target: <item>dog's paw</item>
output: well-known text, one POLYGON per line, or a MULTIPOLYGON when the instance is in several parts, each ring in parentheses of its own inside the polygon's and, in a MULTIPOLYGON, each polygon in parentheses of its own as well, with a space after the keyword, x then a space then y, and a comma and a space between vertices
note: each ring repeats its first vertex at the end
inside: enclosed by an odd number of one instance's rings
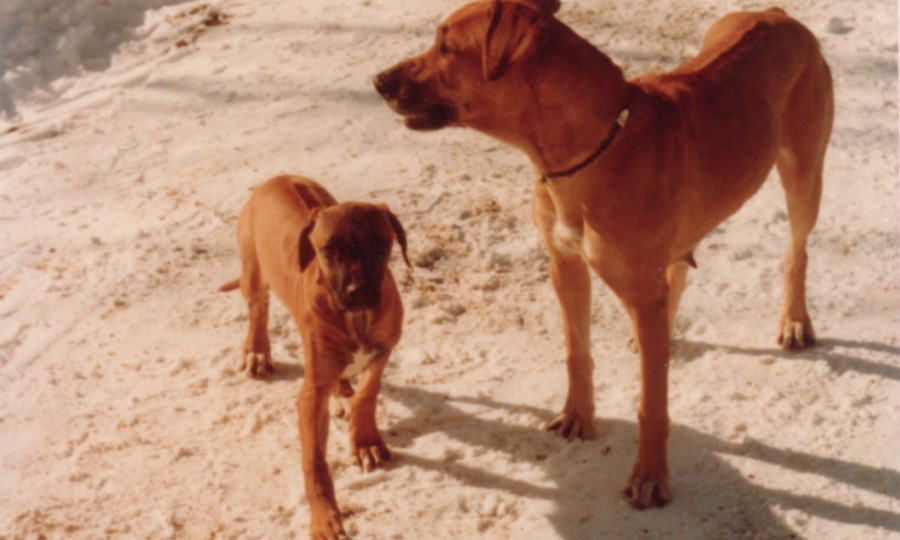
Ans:
POLYGON ((816 339, 810 318, 807 315, 798 319, 794 319, 787 317, 782 317, 779 326, 779 332, 777 338, 777 342, 784 350, 799 350, 811 347, 815 345, 816 339))
POLYGON ((585 439, 596 439, 597 433, 593 418, 593 414, 582 414, 575 410, 570 410, 562 413, 549 423, 546 429, 548 431, 555 431, 561 436, 569 440, 576 438, 585 439))
POLYGON ((325 510, 312 511, 310 527, 310 536, 311 540, 350 540, 350 538, 344 530, 342 524, 340 515, 336 508, 330 508, 325 510))
POLYGON ((359 442, 351 442, 351 452, 361 470, 365 472, 371 472, 380 467, 391 458, 391 454, 386 444, 379 437, 376 441, 359 442))
POLYGON ((248 376, 253 377, 264 377, 268 374, 274 371, 270 354, 267 352, 262 352, 246 351, 242 358, 241 371, 246 371, 248 376))
POLYGON ((668 473, 665 469, 660 472, 652 472, 644 470, 637 464, 622 494, 627 498, 633 508, 640 510, 652 507, 662 507, 671 501, 672 497, 669 485, 668 473))

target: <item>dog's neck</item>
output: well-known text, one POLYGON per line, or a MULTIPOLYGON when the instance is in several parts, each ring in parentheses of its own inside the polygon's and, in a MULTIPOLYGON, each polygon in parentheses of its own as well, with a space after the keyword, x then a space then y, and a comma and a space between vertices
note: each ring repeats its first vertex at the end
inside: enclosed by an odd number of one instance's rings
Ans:
POLYGON ((520 117, 514 127, 514 132, 499 136, 526 152, 535 167, 542 173, 571 170, 590 160, 611 133, 617 132, 616 124, 623 125, 621 114, 626 107, 630 89, 620 69, 608 57, 561 22, 554 20, 537 56, 518 73, 510 75, 524 77, 533 97, 519 109, 520 117))

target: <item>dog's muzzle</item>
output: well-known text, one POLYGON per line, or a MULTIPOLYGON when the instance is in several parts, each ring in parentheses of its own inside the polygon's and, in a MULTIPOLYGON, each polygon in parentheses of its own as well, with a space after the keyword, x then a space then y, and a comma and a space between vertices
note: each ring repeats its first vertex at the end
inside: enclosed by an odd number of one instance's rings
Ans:
POLYGON ((391 108, 395 112, 404 117, 404 123, 408 128, 421 131, 438 129, 454 124, 457 120, 457 111, 454 105, 435 98, 426 91, 421 83, 409 80, 405 75, 405 67, 401 64, 378 74, 373 81, 375 88, 391 108))

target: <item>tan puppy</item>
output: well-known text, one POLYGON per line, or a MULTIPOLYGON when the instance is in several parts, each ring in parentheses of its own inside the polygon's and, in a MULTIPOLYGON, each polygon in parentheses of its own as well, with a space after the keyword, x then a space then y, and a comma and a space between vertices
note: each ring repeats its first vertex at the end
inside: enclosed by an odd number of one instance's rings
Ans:
POLYGON ((563 413, 548 426, 566 436, 594 437, 593 361, 590 354, 590 284, 588 268, 592 268, 620 298, 633 322, 641 363, 640 439, 637 459, 625 492, 635 508, 666 504, 671 498, 666 456, 668 431, 667 394, 670 330, 695 247, 707 233, 738 209, 763 183, 774 163, 786 192, 792 239, 786 255, 784 301, 778 325, 778 340, 787 350, 812 346, 814 335, 805 300, 806 240, 816 221, 822 186, 823 160, 834 116, 831 74, 812 32, 777 8, 757 13, 733 13, 718 21, 707 34, 698 55, 674 71, 627 81, 614 62, 553 16, 560 4, 553 0, 498 0, 477 2, 461 8, 440 25, 432 48, 376 76, 375 87, 411 129, 426 130, 466 125, 526 151, 539 174, 532 214, 551 256, 551 278, 561 304, 566 337, 569 390, 563 413))
POLYGON ((333 394, 351 394, 349 413, 350 447, 359 465, 367 471, 378 466, 391 455, 376 426, 375 411, 381 376, 391 352, 401 336, 403 307, 388 263, 393 240, 398 241, 407 264, 405 232, 396 217, 383 205, 347 202, 340 204, 319 184, 297 176, 280 176, 257 186, 240 215, 237 234, 241 261, 241 278, 222 286, 223 292, 240 287, 249 308, 249 329, 243 350, 242 368, 259 377, 272 370, 267 329, 268 295, 270 287, 291 313, 301 333, 304 352, 304 379, 297 401, 304 481, 311 512, 311 537, 319 540, 345 537, 326 459, 328 431, 328 397, 333 394), (358 392, 353 394, 348 379, 360 373, 358 392))

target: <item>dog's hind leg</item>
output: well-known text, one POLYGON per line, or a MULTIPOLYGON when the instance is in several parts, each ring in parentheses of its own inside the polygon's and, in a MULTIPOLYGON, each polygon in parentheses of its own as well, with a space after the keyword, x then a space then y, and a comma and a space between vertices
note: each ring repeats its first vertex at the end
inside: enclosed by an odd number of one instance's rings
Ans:
POLYGON ((822 190, 822 180, 824 157, 833 121, 833 99, 830 73, 823 59, 819 57, 798 79, 786 103, 782 120, 782 137, 776 163, 786 195, 787 207, 791 230, 791 238, 784 265, 784 300, 779 320, 777 341, 785 349, 802 349, 815 344, 815 336, 806 303, 807 239, 817 220, 822 190))

